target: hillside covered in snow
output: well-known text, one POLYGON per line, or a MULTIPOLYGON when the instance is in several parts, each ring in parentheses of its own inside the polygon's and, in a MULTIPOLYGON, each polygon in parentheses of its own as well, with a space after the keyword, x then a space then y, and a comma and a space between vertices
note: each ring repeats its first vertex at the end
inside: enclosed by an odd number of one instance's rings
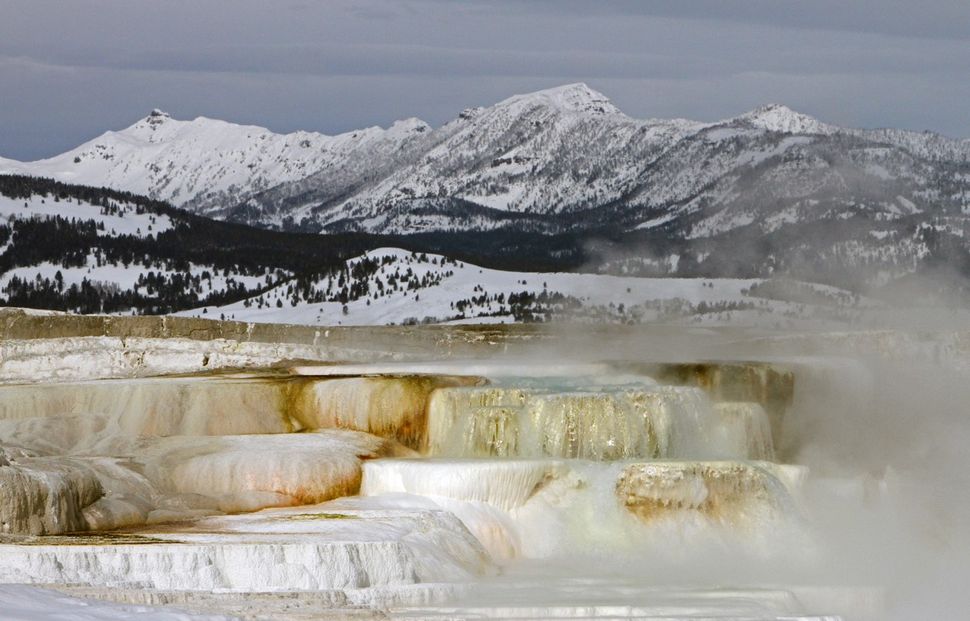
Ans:
POLYGON ((0 175, 0 304, 85 313, 161 314, 174 313, 252 321, 330 325, 449 322, 514 322, 559 321, 634 323, 688 319, 709 322, 775 318, 843 321, 900 289, 906 301, 924 303, 923 295, 966 302, 968 265, 962 232, 917 225, 903 238, 897 232, 847 220, 840 222, 843 242, 806 237, 752 240, 727 236, 722 243, 644 237, 641 231, 613 237, 492 231, 395 235, 356 233, 315 234, 275 231, 209 219, 130 193, 65 184, 42 178, 0 175), (916 295, 905 287, 911 280, 924 287, 916 295), (860 253, 840 252, 844 246, 860 253))
MULTIPOLYGON (((557 320, 620 323, 686 319, 709 322, 774 314, 797 318, 824 316, 833 320, 847 319, 862 301, 851 292, 805 283, 780 284, 758 279, 647 278, 571 272, 531 262, 526 254, 515 262, 497 255, 479 265, 426 250, 442 240, 352 235, 312 235, 270 231, 205 219, 136 195, 27 177, 0 176, 0 302, 6 305, 89 313, 138 314, 180 313, 190 316, 318 325, 368 325, 458 322, 537 322, 557 320), (412 250, 381 245, 398 241, 412 250)), ((460 236, 446 245, 454 256, 467 239, 460 236)))
POLYGON ((866 292, 929 275, 936 281, 966 283, 970 277, 970 141, 892 129, 864 130, 836 127, 779 105, 768 105, 720 122, 630 118, 601 94, 579 83, 508 98, 488 107, 467 109, 437 129, 415 119, 333 136, 301 132, 281 136, 265 129, 203 118, 180 122, 157 110, 125 130, 108 132, 60 156, 31 163, 0 159, 0 173, 35 176, 134 193, 208 218, 275 230, 325 234, 320 247, 344 246, 341 240, 361 236, 345 259, 382 246, 402 247, 515 271, 583 271, 647 277, 771 278, 783 276, 866 292))
POLYGON ((709 239, 753 227, 765 235, 796 225, 810 225, 859 216, 874 222, 916 216, 962 220, 970 209, 970 141, 892 129, 864 130, 835 127, 779 105, 769 105, 721 122, 629 118, 600 93, 581 83, 511 97, 488 107, 468 109, 437 129, 415 119, 402 120, 385 129, 374 127, 333 136, 304 132, 280 135, 266 129, 204 118, 181 122, 158 110, 126 129, 106 133, 64 154, 31 163, 0 159, 0 172, 25 174, 139 193, 209 216, 271 228, 382 233, 511 229, 550 233, 601 230, 616 232, 657 230, 681 239, 709 239))
POLYGON ((122 190, 165 201, 201 214, 218 215, 229 205, 234 205, 258 192, 280 184, 299 180, 322 170, 336 170, 346 167, 351 158, 378 159, 403 147, 430 129, 416 118, 400 122, 386 130, 374 127, 335 136, 304 132, 281 135, 260 127, 240 125, 203 117, 188 121, 173 120, 167 113, 157 110, 122 131, 109 131, 67 152, 48 159, 26 163, 0 159, 0 172, 53 178, 63 182, 122 190))
POLYGON ((342 264, 344 259, 369 248, 358 240, 337 236, 330 245, 319 246, 317 237, 273 232, 209 220, 136 195, 112 190, 67 185, 48 179, 0 175, 0 299, 5 305, 85 312, 164 313, 208 303, 228 303, 271 287, 295 274, 342 264))
POLYGON ((319 279, 292 279, 233 304, 200 308, 180 313, 187 316, 227 318, 241 321, 321 325, 373 325, 435 323, 510 323, 559 321, 601 323, 637 323, 667 321, 714 323, 763 322, 770 319, 848 321, 860 310, 880 308, 877 303, 844 290, 808 283, 756 279, 648 278, 560 272, 544 273, 495 270, 432 254, 411 252, 396 248, 379 248, 347 261, 344 265, 319 279))

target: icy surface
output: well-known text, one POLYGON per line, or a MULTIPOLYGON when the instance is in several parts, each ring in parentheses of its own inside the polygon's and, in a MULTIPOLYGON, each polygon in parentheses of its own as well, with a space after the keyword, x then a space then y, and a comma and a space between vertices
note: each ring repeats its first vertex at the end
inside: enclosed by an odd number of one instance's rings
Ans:
MULTIPOLYGON (((150 379, 0 387, 0 435, 6 445, 0 465, 3 532, 28 534, 57 533, 89 529, 100 530, 193 518, 202 515, 258 510, 265 507, 310 504, 358 492, 361 459, 408 452, 394 441, 355 431, 306 427, 297 419, 311 420, 313 413, 300 412, 288 383, 253 377, 247 379, 201 378, 150 379)), ((301 380, 306 385, 340 380, 301 380)))
POLYGON ((399 441, 418 449, 424 444, 427 398, 437 386, 451 386, 481 381, 474 377, 423 376, 346 378, 322 376, 293 379, 242 375, 235 377, 194 377, 154 378, 0 386, 0 434, 13 444, 51 453, 97 454, 101 451, 111 451, 114 437, 229 436, 244 434, 285 434, 293 431, 336 428, 362 431, 399 441))
POLYGON ((507 619, 579 618, 586 619, 652 619, 671 621, 694 619, 715 619, 722 621, 840 621, 839 616, 806 614, 799 589, 786 590, 782 588, 691 588, 645 584, 643 577, 626 575, 621 571, 608 572, 606 576, 584 579, 569 578, 568 572, 531 565, 511 569, 508 574, 486 581, 458 598, 453 597, 435 606, 422 606, 402 613, 401 618, 414 616, 424 619, 478 618, 507 619))
POLYGON ((39 338, 0 341, 0 382, 69 381, 114 378, 124 378, 199 372, 226 368, 271 367, 287 360, 354 359, 365 355, 370 359, 376 357, 372 351, 363 351, 349 347, 316 346, 311 344, 244 342, 227 339, 198 340, 191 338, 91 337, 39 338))
POLYGON ((307 428, 338 428, 353 429, 395 439, 412 448, 419 449, 424 445, 428 400, 432 390, 441 385, 475 382, 475 378, 460 379, 413 376, 401 378, 340 378, 302 383, 293 401, 295 414, 307 428))
POLYGON ((786 486, 769 471, 756 465, 738 462, 709 462, 705 463, 672 462, 638 464, 630 465, 621 472, 617 480, 616 491, 627 509, 642 520, 700 518, 730 525, 738 529, 763 527, 767 523, 792 514, 794 507, 786 486))
MULTIPOLYGON (((652 462, 640 464, 587 462, 578 460, 443 459, 409 460, 382 459, 365 463, 361 494, 382 502, 400 503, 417 496, 456 514, 496 559, 567 557, 588 554, 631 554, 631 550, 673 559, 689 553, 696 546, 729 547, 770 557, 782 554, 790 543, 798 540, 802 555, 811 555, 810 543, 800 524, 798 510, 787 482, 782 481, 773 465, 760 462, 652 462)), ((797 485, 791 472, 787 479, 797 485)))
POLYGON ((390 493, 401 493, 430 496, 441 496, 458 500, 486 503, 504 510, 511 510, 521 506, 529 499, 543 481, 567 474, 568 468, 563 462, 546 460, 462 460, 458 461, 441 459, 411 460, 375 460, 365 464, 361 492, 362 496, 373 496, 390 493))
POLYGON ((337 497, 355 494, 359 488, 361 459, 375 457, 382 453, 385 441, 366 434, 348 431, 327 430, 313 433, 181 438, 167 438, 154 441, 139 452, 139 461, 143 460, 145 475, 162 489, 173 493, 212 497, 218 500, 221 511, 230 512, 250 510, 267 506, 314 504, 337 497))
POLYGON ((97 452, 99 444, 112 435, 124 435, 132 437, 258 434, 263 433, 285 433, 299 428, 285 407, 285 386, 278 382, 257 379, 174 378, 170 379, 115 380, 96 382, 1 386, 0 391, 0 434, 11 443, 53 453, 78 452, 97 452))
MULTIPOLYGON (((910 524, 904 520, 920 506, 899 494, 915 467, 925 467, 927 451, 964 446, 959 426, 950 425, 934 445, 912 436, 891 446, 910 459, 910 470, 831 468, 833 447, 818 443, 819 421, 839 420, 851 430, 860 415, 867 431, 914 429, 911 416, 898 423, 869 413, 889 407, 886 379, 859 362, 818 356, 825 351, 865 350, 881 373, 891 364, 930 364, 933 377, 968 350, 966 336, 906 337, 890 333, 753 339, 750 351, 782 356, 660 362, 667 341, 653 332, 650 339, 609 350, 609 358, 516 357, 511 350, 487 360, 444 359, 437 350, 422 363, 311 363, 201 376, 0 385, 0 572, 0 582, 71 586, 71 592, 219 614, 286 619, 354 615, 411 618, 645 617, 745 619, 830 619, 810 613, 838 612, 848 619, 883 619, 886 574, 899 568, 887 540, 904 547, 928 526, 954 549, 930 546, 921 563, 938 554, 961 558, 959 529, 923 512, 910 524), (884 571, 870 561, 848 568, 834 567, 833 547, 865 550, 873 542, 884 571), (847 519, 859 527, 829 541, 823 528, 847 519)), ((3 343, 10 375, 59 364, 47 378, 186 367, 238 360, 258 361, 314 348, 220 342, 201 342, 95 338, 3 343), (84 370, 107 359, 116 365, 84 370)), ((509 344, 488 331, 473 334, 492 346, 509 344)), ((718 341, 716 330, 700 332, 699 342, 718 341)), ((870 452, 883 460, 888 447, 878 444, 870 452)), ((436 347, 451 332, 433 332, 436 347)), ((920 431, 933 429, 931 420, 919 419, 920 431)), ((376 347, 369 360, 386 360, 376 347)), ((946 472, 959 483, 962 469, 946 472)), ((738 332, 726 335, 735 348, 738 332)))

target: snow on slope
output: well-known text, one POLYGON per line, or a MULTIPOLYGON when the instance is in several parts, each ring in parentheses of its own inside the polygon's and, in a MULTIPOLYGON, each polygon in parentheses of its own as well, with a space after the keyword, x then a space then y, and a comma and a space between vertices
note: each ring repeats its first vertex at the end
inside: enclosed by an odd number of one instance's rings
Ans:
POLYGON ((8 221, 15 218, 28 219, 52 219, 57 217, 87 221, 92 220, 103 226, 103 233, 108 236, 130 235, 140 237, 145 237, 163 232, 172 228, 171 219, 165 215, 149 213, 139 213, 135 205, 114 201, 114 208, 109 209, 102 206, 83 202, 75 202, 69 199, 64 201, 56 201, 53 196, 34 195, 26 199, 16 199, 0 194, 0 219, 8 221))
POLYGON ((597 115, 615 115, 626 116, 605 95, 592 89, 583 83, 573 83, 525 94, 514 95, 498 103, 495 107, 505 107, 509 108, 522 107, 533 107, 540 103, 568 113, 589 113, 597 115))
POLYGON ((89 254, 84 265, 67 267, 47 261, 35 265, 15 267, 0 275, 0 291, 3 291, 13 278, 29 281, 40 279, 54 279, 59 271, 65 287, 69 288, 73 284, 80 286, 84 280, 122 290, 130 290, 137 293, 147 294, 147 289, 144 283, 139 283, 139 279, 149 272, 153 272, 157 277, 170 279, 174 276, 186 274, 200 276, 208 273, 208 278, 200 277, 199 288, 194 292, 203 297, 214 293, 223 292, 232 287, 241 285, 250 290, 257 289, 265 283, 265 277, 271 274, 268 270, 262 277, 239 274, 226 275, 211 266, 190 264, 186 272, 168 269, 160 262, 155 264, 135 263, 128 266, 121 264, 100 262, 97 257, 89 254))
POLYGON ((129 191, 194 209, 204 213, 218 206, 237 203, 253 193, 284 182, 301 179, 346 156, 349 152, 371 143, 385 141, 397 143, 428 128, 423 122, 413 119, 399 122, 388 129, 373 127, 334 136, 302 131, 289 134, 276 134, 262 127, 239 125, 203 117, 190 121, 176 120, 158 109, 122 131, 110 131, 72 150, 49 159, 26 163, 7 160, 0 162, 0 172, 52 177, 60 181, 129 191))
MULTIPOLYGON (((553 308, 555 317, 579 320, 646 321, 709 312, 708 320, 724 319, 727 312, 770 310, 777 313, 798 310, 798 305, 780 301, 749 298, 745 291, 764 281, 756 279, 643 278, 595 274, 514 272, 489 269, 431 254, 418 254, 396 248, 381 248, 347 262, 347 271, 325 277, 313 284, 313 291, 323 294, 324 302, 298 296, 286 282, 256 298, 224 306, 199 308, 177 314, 185 316, 217 318, 222 316, 242 321, 322 325, 381 325, 428 321, 461 323, 520 322, 525 311, 541 317, 543 308, 553 308), (353 283, 362 289, 366 282, 366 293, 357 297, 351 292, 344 303, 338 299, 343 288, 350 291, 353 283), (352 279, 348 276, 368 262, 378 268, 363 278, 352 279), (540 304, 523 298, 524 294, 546 299, 540 304)), ((806 285, 836 296, 840 290, 814 285, 806 285)))
POLYGON ((644 169, 671 146, 707 125, 680 120, 638 120, 625 116, 605 96, 583 84, 570 85, 512 97, 490 107, 470 110, 434 132, 438 143, 423 156, 341 202, 333 204, 316 216, 323 224, 331 224, 345 218, 368 217, 370 230, 405 231, 403 223, 392 221, 390 210, 419 198, 444 197, 460 198, 501 211, 538 214, 554 214, 574 212, 615 200, 634 188, 644 169))
MULTIPOLYGON (((34 259, 25 265, 25 258, 34 256, 26 246, 37 242, 23 242, 14 233, 0 247, 0 257, 9 251, 14 255, 12 266, 0 275, 0 295, 10 294, 8 287, 15 278, 19 281, 17 288, 25 283, 60 282, 61 292, 88 283, 103 291, 120 293, 129 291, 153 299, 158 287, 168 283, 180 282, 184 284, 183 293, 199 295, 199 299, 242 287, 248 290, 257 290, 276 277, 276 271, 268 268, 250 275, 218 269, 211 265, 191 263, 183 264, 164 258, 164 253, 152 256, 133 254, 124 261, 100 249, 83 254, 71 251, 70 256, 56 256, 56 250, 46 253, 47 260, 34 259)), ((169 215, 150 212, 135 204, 107 199, 104 205, 90 203, 74 197, 59 199, 52 193, 47 195, 34 194, 27 198, 14 198, 0 194, 0 225, 13 225, 27 221, 61 219, 71 221, 79 228, 93 224, 96 228, 92 233, 99 239, 129 236, 161 244, 157 236, 174 228, 175 224, 169 215)))
POLYGON ((825 124, 811 117, 795 111, 781 104, 768 104, 738 117, 733 121, 746 122, 753 126, 769 131, 793 134, 830 134, 839 130, 835 127, 825 124))
MULTIPOLYGON (((915 201, 921 191, 938 186, 932 176, 944 172, 913 161, 912 155, 932 161, 968 161, 970 154, 967 143, 913 133, 841 129, 775 103, 718 123, 700 123, 683 120, 637 120, 626 116, 600 93, 581 83, 511 97, 487 108, 467 109, 451 122, 431 132, 417 148, 394 161, 379 158, 373 176, 346 178, 346 172, 323 171, 295 184, 283 184, 246 202, 246 221, 279 224, 282 210, 310 228, 396 233, 524 227, 549 232, 604 224, 594 211, 609 206, 613 225, 647 229, 690 216, 700 210, 737 209, 747 196, 774 193, 767 205, 818 191, 823 197, 833 192, 861 203, 853 178, 860 169, 866 181, 861 187, 870 195, 895 181, 913 186, 908 198, 915 201), (797 166, 798 162, 826 162, 806 183, 797 166), (761 165, 778 173, 753 184, 744 179, 761 165), (881 165, 882 176, 865 173, 881 165)), ((721 225, 733 226, 734 218, 721 216, 721 225)), ((741 226, 753 220, 744 215, 735 221, 741 226)))
MULTIPOLYGON (((552 232, 600 227, 606 210, 611 225, 628 229, 664 226, 682 230, 720 210, 775 210, 781 202, 815 197, 872 208, 893 185, 915 204, 963 205, 970 194, 970 179, 959 174, 970 160, 970 143, 923 132, 847 129, 829 125, 775 103, 714 124, 682 120, 636 120, 625 115, 602 94, 583 84, 568 85, 510 97, 488 107, 468 109, 436 130, 413 118, 384 129, 373 127, 332 137, 303 131, 280 136, 265 129, 203 118, 180 122, 157 110, 125 130, 107 133, 67 153, 43 161, 23 163, 0 159, 0 171, 49 176, 64 181, 127 190, 168 201, 209 216, 263 226, 335 231, 358 230, 383 233, 513 228, 552 232)), ((764 218, 764 214, 746 213, 736 218, 727 214, 698 228, 693 236, 712 234, 764 218)), ((812 209, 801 209, 798 221, 814 220, 812 209)))

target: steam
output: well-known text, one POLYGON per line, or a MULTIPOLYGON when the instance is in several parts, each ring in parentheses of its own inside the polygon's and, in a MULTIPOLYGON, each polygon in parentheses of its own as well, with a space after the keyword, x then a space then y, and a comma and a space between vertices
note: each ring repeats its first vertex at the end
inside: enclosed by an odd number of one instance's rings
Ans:
MULTIPOLYGON (((793 522, 764 529, 756 544, 730 529, 702 536, 672 529, 637 534, 626 521, 608 523, 603 507, 616 498, 603 498, 582 509, 576 505, 552 518, 546 515, 524 531, 523 541, 555 530, 586 538, 586 545, 549 544, 545 547, 565 559, 552 565, 576 567, 581 574, 605 581, 635 579, 647 584, 673 587, 715 585, 750 588, 774 585, 788 589, 815 612, 842 614, 847 620, 962 619, 970 570, 970 532, 964 520, 970 513, 970 470, 966 466, 966 447, 970 445, 970 336, 967 332, 853 329, 837 333, 781 332, 763 327, 712 330, 656 327, 633 331, 604 327, 582 330, 564 323, 545 327, 546 345, 535 345, 522 355, 536 366, 567 358, 575 363, 635 359, 642 365, 680 360, 765 360, 794 374, 794 397, 775 442, 779 461, 808 471, 796 495, 798 515, 793 522), (621 533, 622 541, 610 545, 598 533, 621 533)), ((541 581, 550 564, 525 563, 510 567, 541 581)), ((615 368, 629 372, 630 366, 616 363, 615 368)))
POLYGON ((970 433, 966 412, 970 397, 970 385, 965 369, 914 359, 897 362, 871 358, 831 362, 803 369, 787 442, 796 462, 807 465, 816 479, 805 496, 823 546, 818 575, 858 584, 866 582, 886 587, 888 611, 893 619, 931 618, 960 619, 965 611, 965 586, 970 573, 970 532, 961 518, 970 511, 970 485, 965 452, 970 433))

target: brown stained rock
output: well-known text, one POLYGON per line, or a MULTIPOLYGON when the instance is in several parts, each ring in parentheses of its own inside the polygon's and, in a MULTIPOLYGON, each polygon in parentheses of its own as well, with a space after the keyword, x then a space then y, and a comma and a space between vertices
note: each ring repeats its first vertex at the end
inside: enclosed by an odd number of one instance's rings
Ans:
POLYGON ((617 480, 616 493, 619 500, 633 515, 646 522, 683 513, 696 514, 716 524, 725 524, 737 527, 751 526, 758 518, 780 516, 788 512, 792 503, 785 485, 768 471, 748 462, 655 462, 631 464, 622 471, 617 480))
POLYGON ((661 383, 700 387, 716 402, 754 402, 762 406, 768 415, 775 446, 781 445, 785 414, 792 405, 796 378, 794 372, 786 368, 763 362, 713 361, 660 363, 621 365, 628 369, 651 376, 661 383))
POLYGON ((67 458, 22 457, 0 466, 0 534, 35 535, 58 534, 85 529, 87 525, 83 515, 83 509, 98 500, 103 494, 103 489, 97 476, 79 460, 67 458))
POLYGON ((307 429, 347 429, 366 432, 377 436, 395 440, 414 450, 421 450, 427 444, 428 404, 432 392, 437 388, 471 385, 481 380, 474 377, 427 376, 418 375, 333 378, 303 378, 290 381, 286 407, 291 417, 307 429))

